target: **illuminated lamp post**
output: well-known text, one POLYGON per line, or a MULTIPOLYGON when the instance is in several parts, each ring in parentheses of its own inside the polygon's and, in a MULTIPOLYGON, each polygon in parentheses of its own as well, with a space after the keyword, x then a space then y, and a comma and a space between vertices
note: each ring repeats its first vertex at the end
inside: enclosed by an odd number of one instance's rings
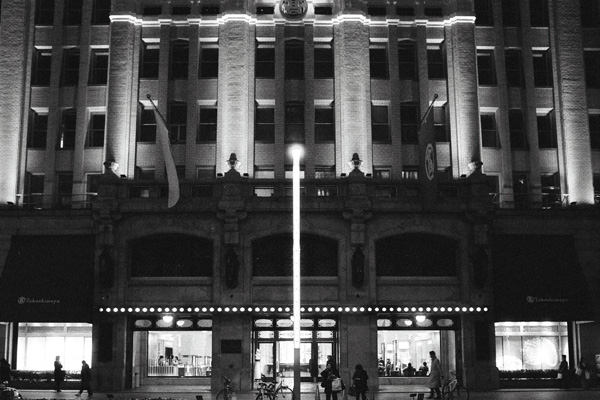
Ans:
POLYGON ((300 400, 301 393, 300 386, 300 323, 301 319, 300 306, 301 299, 300 292, 300 287, 301 283, 300 276, 300 159, 303 153, 303 147, 296 145, 289 150, 293 160, 293 332, 294 354, 294 384, 293 391, 295 400, 300 400))

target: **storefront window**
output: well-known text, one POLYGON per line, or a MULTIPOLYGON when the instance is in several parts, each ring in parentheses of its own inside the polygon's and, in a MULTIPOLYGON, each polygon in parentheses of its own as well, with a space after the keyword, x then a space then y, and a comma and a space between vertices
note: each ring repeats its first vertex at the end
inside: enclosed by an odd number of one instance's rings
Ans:
POLYGON ((212 331, 192 331, 188 332, 176 331, 148 331, 148 376, 153 377, 162 377, 175 376, 186 377, 211 376, 212 350, 212 331))
POLYGON ((434 330, 378 330, 378 349, 379 371, 379 376, 405 376, 402 372, 407 367, 409 362, 418 371, 425 361, 428 365, 430 361, 429 351, 434 351, 440 355, 440 331, 434 330))
POLYGON ((83 323, 19 323, 17 358, 17 369, 22 370, 53 370, 55 357, 59 356, 64 369, 70 371, 79 371, 81 367, 81 361, 85 360, 92 367, 92 325, 83 323))
POLYGON ((500 322, 495 324, 496 348, 496 363, 499 370, 557 369, 563 354, 569 356, 568 349, 568 335, 566 322, 500 322))

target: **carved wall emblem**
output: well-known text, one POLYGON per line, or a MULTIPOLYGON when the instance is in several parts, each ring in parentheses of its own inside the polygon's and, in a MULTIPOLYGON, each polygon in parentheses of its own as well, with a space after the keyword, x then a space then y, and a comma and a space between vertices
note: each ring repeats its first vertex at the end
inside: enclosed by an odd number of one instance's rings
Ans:
POLYGON ((283 16, 288 19, 297 20, 302 19, 306 14, 308 6, 306 0, 281 0, 280 5, 280 10, 283 16))

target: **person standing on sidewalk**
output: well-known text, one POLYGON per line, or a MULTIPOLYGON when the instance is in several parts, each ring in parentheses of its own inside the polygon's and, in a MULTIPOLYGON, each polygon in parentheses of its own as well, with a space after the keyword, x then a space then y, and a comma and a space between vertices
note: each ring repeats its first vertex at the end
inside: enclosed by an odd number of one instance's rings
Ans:
POLYGON ((366 392, 368 391, 368 375, 361 364, 357 364, 355 367, 355 371, 352 378, 352 382, 356 389, 356 400, 367 400, 366 392))
POLYGON ((65 376, 65 371, 61 368, 63 368, 62 364, 60 361, 60 356, 57 355, 54 362, 54 371, 53 376, 54 374, 55 388, 56 392, 61 392, 61 384, 64 380, 65 376))
POLYGON ((93 392, 91 388, 91 369, 84 359, 82 362, 81 377, 81 382, 80 389, 78 394, 76 394, 77 397, 81 396, 82 392, 86 389, 88 393, 88 397, 93 397, 93 392))
POLYGON ((431 358, 429 379, 427 385, 430 389, 430 396, 426 397, 429 399, 441 399, 441 393, 440 391, 442 374, 440 360, 436 356, 435 350, 429 352, 431 358))
POLYGON ((566 357, 566 355, 562 355, 562 360, 559 366, 558 373, 557 377, 559 377, 560 383, 560 387, 563 389, 568 389, 569 387, 569 370, 568 363, 566 357))

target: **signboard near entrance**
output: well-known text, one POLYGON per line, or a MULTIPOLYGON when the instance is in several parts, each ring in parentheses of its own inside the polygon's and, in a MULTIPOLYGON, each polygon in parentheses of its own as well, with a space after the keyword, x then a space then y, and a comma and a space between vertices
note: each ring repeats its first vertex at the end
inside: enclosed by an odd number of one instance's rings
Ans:
POLYGON ((242 341, 240 340, 221 340, 221 353, 224 354, 241 354, 242 352, 242 341))

